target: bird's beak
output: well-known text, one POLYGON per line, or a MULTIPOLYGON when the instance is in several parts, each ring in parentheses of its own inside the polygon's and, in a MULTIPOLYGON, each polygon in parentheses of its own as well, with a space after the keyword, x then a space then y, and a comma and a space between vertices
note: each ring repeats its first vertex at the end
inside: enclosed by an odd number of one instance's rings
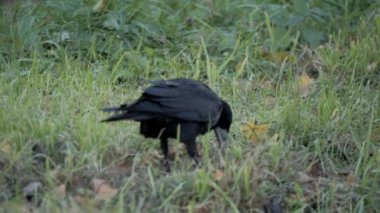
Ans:
POLYGON ((228 137, 228 131, 225 129, 219 127, 215 127, 214 130, 218 143, 219 147, 219 151, 218 152, 220 159, 220 164, 223 169, 225 166, 224 156, 224 152, 226 144, 225 141, 227 141, 228 137))
POLYGON ((214 130, 216 136, 218 141, 219 145, 222 145, 226 140, 227 142, 228 136, 228 131, 225 129, 218 127, 217 126, 214 130))

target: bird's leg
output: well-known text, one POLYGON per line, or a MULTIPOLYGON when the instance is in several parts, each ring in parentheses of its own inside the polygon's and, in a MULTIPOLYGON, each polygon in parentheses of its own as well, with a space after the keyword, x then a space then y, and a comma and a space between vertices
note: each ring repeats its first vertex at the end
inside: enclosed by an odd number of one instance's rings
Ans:
POLYGON ((218 153, 220 161, 220 165, 221 169, 224 169, 225 167, 224 154, 225 156, 225 142, 218 139, 217 138, 218 144, 218 153))
POLYGON ((164 156, 164 160, 163 163, 165 168, 167 172, 171 172, 171 167, 169 157, 168 141, 167 138, 161 138, 160 142, 161 148, 162 151, 164 156))
POLYGON ((220 164, 222 170, 223 169, 225 168, 224 153, 224 150, 219 149, 218 152, 220 160, 220 164))
POLYGON ((220 160, 220 165, 223 170, 225 167, 225 163, 224 159, 225 149, 226 145, 225 142, 227 139, 228 133, 224 130, 218 127, 214 130, 217 139, 219 150, 218 148, 218 153, 220 160))
POLYGON ((182 123, 180 127, 180 134, 178 135, 180 139, 180 142, 184 143, 186 146, 188 154, 195 161, 196 167, 200 167, 201 164, 199 155, 197 149, 196 142, 196 138, 199 133, 199 124, 194 122, 189 122, 187 123, 182 123))
POLYGON ((184 143, 186 144, 186 146, 189 156, 193 159, 194 159, 196 167, 200 167, 201 165, 201 163, 197 149, 196 143, 195 140, 193 141, 184 143))

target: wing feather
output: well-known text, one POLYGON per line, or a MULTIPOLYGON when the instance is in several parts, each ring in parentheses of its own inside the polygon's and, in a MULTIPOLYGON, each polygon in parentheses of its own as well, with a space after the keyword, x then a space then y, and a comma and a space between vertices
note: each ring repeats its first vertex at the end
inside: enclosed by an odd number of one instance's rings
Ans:
POLYGON ((185 79, 174 79, 176 80, 164 81, 157 81, 150 87, 145 90, 141 98, 136 102, 128 107, 128 111, 132 113, 147 113, 153 116, 161 116, 170 117, 182 120, 201 122, 210 122, 213 126, 219 118, 222 104, 219 98, 209 87, 197 81, 185 79))

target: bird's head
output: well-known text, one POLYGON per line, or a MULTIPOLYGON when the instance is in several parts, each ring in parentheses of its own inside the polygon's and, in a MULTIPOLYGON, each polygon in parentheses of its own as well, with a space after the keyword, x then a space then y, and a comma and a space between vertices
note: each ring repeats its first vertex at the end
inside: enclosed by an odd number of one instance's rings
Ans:
POLYGON ((218 121, 214 128, 214 131, 219 142, 223 142, 227 140, 231 124, 232 124, 233 116, 231 108, 228 103, 222 100, 222 110, 218 121))

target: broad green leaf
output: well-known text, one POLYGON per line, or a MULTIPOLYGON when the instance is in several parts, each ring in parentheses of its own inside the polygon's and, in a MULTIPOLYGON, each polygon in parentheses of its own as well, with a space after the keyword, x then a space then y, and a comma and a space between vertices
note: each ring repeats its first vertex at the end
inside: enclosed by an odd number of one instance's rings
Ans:
POLYGON ((304 21, 305 17, 306 16, 299 15, 295 15, 291 17, 288 21, 286 25, 287 26, 291 27, 294 26, 298 25, 304 21))
POLYGON ((308 10, 308 8, 307 1, 305 0, 293 0, 294 7, 296 12, 300 13, 301 14, 307 14, 308 10))
POLYGON ((302 36, 302 37, 306 42, 312 46, 316 46, 320 44, 323 40, 325 37, 324 33, 320 31, 313 29, 309 28, 305 28, 301 30, 302 36))
POLYGON ((290 37, 290 33, 287 29, 280 27, 273 27, 272 30, 272 42, 271 46, 272 50, 276 50, 281 49, 288 47, 291 41, 290 37))

